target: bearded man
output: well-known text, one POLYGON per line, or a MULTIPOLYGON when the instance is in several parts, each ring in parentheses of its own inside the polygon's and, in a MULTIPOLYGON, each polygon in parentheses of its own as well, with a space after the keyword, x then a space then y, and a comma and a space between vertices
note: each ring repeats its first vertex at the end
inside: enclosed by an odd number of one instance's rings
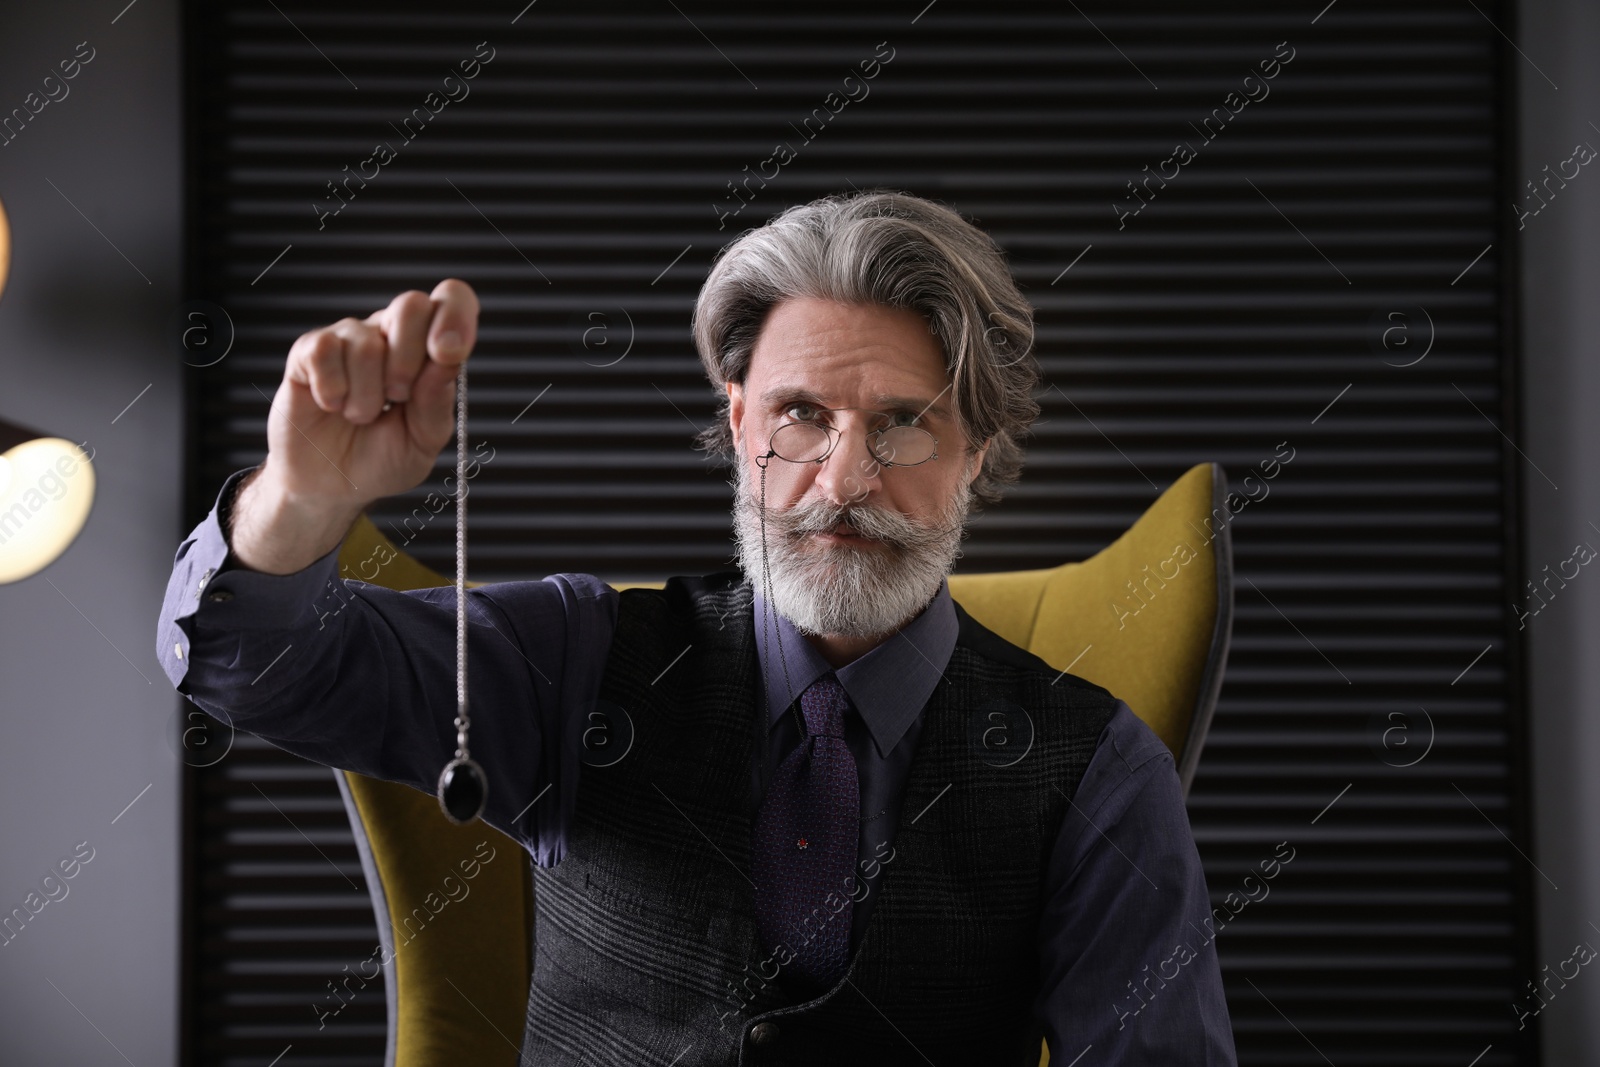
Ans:
MULTIPOLYGON (((876 191, 796 205, 721 252, 695 306, 693 337, 722 409, 699 445, 733 459, 737 569, 622 592, 585 573, 487 585, 468 592, 472 751, 491 784, 482 818, 527 848, 534 863, 534 969, 521 1052, 537 1064, 1037 1064, 1042 1036, 1059 1064, 1234 1064, 1235 1054, 1210 927, 1209 899, 1170 753, 1122 701, 988 632, 950 599, 947 580, 973 509, 997 502, 1022 469, 1021 438, 1038 412, 1031 312, 993 239, 949 208, 902 193, 876 191), (973 738, 996 707, 1024 709, 1033 735, 1024 758, 999 762, 973 738), (626 721, 633 741, 622 759, 585 759, 584 731, 595 716, 626 721)), ((267 461, 226 481, 211 513, 179 548, 159 623, 158 651, 173 685, 198 705, 302 757, 431 792, 454 750, 454 590, 397 591, 336 576, 338 547, 365 506, 420 484, 450 436, 456 374, 477 338, 478 300, 453 278, 426 294, 408 291, 365 320, 343 319, 295 341, 269 417, 267 461)))

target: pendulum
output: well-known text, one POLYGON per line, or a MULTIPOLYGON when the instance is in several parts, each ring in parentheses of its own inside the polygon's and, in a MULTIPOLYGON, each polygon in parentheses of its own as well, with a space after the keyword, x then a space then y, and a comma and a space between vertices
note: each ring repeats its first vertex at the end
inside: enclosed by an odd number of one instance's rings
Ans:
POLYGON ((467 486, 465 474, 467 424, 466 367, 463 363, 458 371, 456 415, 457 456, 456 461, 456 570, 455 585, 456 617, 457 713, 454 723, 457 730, 457 747, 455 756, 441 772, 437 792, 441 808, 448 819, 458 825, 466 825, 479 817, 486 803, 487 781, 481 766, 470 758, 468 747, 469 714, 468 709, 466 660, 467 641, 465 587, 465 520, 467 486))
POLYGON ((456 416, 456 575, 455 580, 457 713, 454 723, 457 730, 457 745, 455 756, 441 772, 437 792, 441 808, 448 819, 458 825, 465 825, 479 818, 486 802, 487 782, 481 766, 469 757, 468 742, 469 726, 466 661, 467 640, 465 586, 466 435, 467 430, 466 368, 464 362, 458 370, 456 416))

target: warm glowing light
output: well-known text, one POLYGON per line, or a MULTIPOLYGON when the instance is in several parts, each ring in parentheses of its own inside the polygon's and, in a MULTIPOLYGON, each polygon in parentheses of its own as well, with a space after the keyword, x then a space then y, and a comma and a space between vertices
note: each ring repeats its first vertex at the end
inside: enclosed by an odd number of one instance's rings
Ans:
POLYGON ((8 221, 3 204, 0 204, 0 292, 3 292, 8 273, 10 257, 10 233, 8 221))
POLYGON ((64 439, 46 437, 25 441, 0 456, 0 583, 14 582, 37 573, 60 556, 80 532, 88 517, 94 497, 95 479, 89 456, 76 444, 64 439))

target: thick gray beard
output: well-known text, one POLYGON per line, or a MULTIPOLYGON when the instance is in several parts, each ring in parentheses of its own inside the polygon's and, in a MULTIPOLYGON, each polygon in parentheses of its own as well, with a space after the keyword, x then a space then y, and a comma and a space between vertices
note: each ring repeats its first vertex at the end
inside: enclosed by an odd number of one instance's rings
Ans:
MULTIPOLYGON (((813 500, 782 510, 768 507, 766 519, 766 554, 770 572, 770 606, 789 619, 800 633, 817 636, 875 637, 893 632, 927 606, 959 557, 972 495, 966 475, 934 525, 923 525, 890 508, 866 504, 838 506, 824 500, 813 500), (809 535, 832 528, 846 520, 858 533, 887 543, 875 546, 826 545, 809 535)), ((739 565, 752 582, 765 591, 762 573, 762 532, 759 479, 742 459, 736 462, 734 522, 739 565)))

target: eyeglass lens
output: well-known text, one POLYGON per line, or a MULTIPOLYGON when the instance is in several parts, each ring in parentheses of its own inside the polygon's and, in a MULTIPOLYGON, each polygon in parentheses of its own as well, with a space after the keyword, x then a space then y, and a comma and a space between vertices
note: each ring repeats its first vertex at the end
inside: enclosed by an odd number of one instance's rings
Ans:
MULTIPOLYGON (((936 446, 935 439, 922 428, 911 426, 895 426, 869 433, 867 438, 869 449, 878 461, 887 465, 906 466, 919 464, 933 457, 936 446)), ((828 454, 832 441, 827 430, 816 424, 797 422, 779 427, 771 437, 770 448, 779 458, 792 462, 815 462, 828 454)))

